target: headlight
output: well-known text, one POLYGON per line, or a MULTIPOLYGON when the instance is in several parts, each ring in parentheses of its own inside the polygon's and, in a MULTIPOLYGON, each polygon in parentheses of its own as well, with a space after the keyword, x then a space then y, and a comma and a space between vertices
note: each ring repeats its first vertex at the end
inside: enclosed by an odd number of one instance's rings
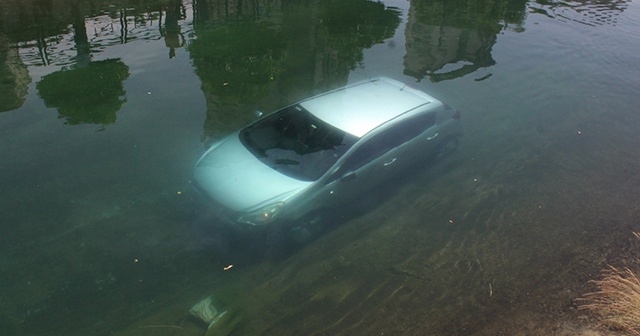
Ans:
POLYGON ((244 223, 254 225, 262 225, 267 224, 273 221, 285 206, 285 203, 280 202, 273 204, 269 205, 250 213, 245 214, 240 217, 238 221, 244 223))

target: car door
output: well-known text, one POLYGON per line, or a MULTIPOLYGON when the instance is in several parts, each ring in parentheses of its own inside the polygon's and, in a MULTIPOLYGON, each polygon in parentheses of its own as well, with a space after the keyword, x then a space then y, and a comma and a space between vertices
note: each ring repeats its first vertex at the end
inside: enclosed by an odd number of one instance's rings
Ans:
POLYGON ((435 113, 422 113, 416 116, 398 122, 374 135, 356 148, 345 158, 341 166, 326 179, 323 190, 325 201, 328 205, 334 206, 342 204, 395 175, 400 173, 415 160, 415 156, 421 154, 419 150, 421 141, 413 141, 420 137, 426 139, 438 137, 432 134, 435 121, 435 113))
POLYGON ((429 158, 437 146, 444 137, 436 124, 437 112, 433 111, 426 113, 422 113, 408 120, 408 124, 403 128, 402 137, 399 141, 402 142, 396 153, 398 157, 399 162, 403 169, 414 164, 418 161, 429 158))

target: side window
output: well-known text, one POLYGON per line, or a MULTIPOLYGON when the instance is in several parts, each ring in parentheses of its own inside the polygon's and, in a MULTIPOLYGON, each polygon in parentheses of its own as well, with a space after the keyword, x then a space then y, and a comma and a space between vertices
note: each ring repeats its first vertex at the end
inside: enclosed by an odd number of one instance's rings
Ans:
POLYGON ((393 144, 393 148, 401 145, 413 139, 431 127, 435 125, 436 113, 432 112, 430 113, 423 113, 417 116, 405 120, 395 125, 390 131, 394 134, 390 134, 390 140, 393 144))
POLYGON ((398 143, 398 146, 416 137, 436 124, 436 112, 430 112, 428 113, 423 113, 417 116, 408 119, 403 122, 405 124, 401 126, 402 130, 402 139, 399 139, 403 142, 398 143))
POLYGON ((380 156, 393 148, 390 141, 388 132, 383 132, 370 139, 365 143, 356 149, 356 151, 351 154, 340 170, 344 171, 355 170, 359 168, 374 159, 380 156))
POLYGON ((435 124, 436 115, 435 111, 430 113, 424 113, 414 117, 404 120, 374 136, 365 143, 356 149, 348 158, 340 170, 343 173, 350 170, 356 170, 369 162, 391 150, 407 142, 421 134, 435 124))

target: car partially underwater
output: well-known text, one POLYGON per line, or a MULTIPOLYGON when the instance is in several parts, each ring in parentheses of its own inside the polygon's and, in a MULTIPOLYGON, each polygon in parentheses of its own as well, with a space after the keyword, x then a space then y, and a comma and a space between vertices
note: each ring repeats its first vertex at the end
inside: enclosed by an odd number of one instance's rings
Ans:
POLYGON ((233 226, 269 226, 276 222, 289 222, 294 227, 303 227, 307 223, 316 223, 319 211, 347 203, 384 181, 403 172, 418 160, 436 160, 450 154, 457 148, 462 129, 460 112, 431 96, 393 79, 381 77, 346 86, 300 101, 261 118, 212 145, 195 164, 194 184, 214 207, 218 208, 233 226))

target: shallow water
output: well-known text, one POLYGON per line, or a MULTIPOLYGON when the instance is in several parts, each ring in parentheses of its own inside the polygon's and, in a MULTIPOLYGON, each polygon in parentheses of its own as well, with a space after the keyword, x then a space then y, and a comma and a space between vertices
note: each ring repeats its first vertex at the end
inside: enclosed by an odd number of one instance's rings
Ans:
POLYGON ((0 290, 0 328, 8 335, 204 335, 207 327, 189 315, 190 307, 212 294, 217 305, 229 311, 211 332, 238 335, 348 335, 371 334, 435 335, 569 335, 592 332, 596 321, 577 308, 574 300, 592 289, 588 283, 606 264, 635 267, 638 247, 631 235, 640 220, 640 137, 636 136, 640 125, 640 44, 634 34, 640 29, 640 7, 636 1, 578 2, 365 1, 140 1, 111 5, 104 1, 12 1, 0 3, 0 156, 0 290), (446 160, 394 180, 332 217, 331 231, 301 247, 266 246, 259 240, 233 236, 220 227, 216 214, 197 200, 190 189, 193 165, 207 145, 252 120, 256 109, 269 111, 327 89, 381 75, 398 79, 428 92, 462 111, 465 133, 457 152, 446 160))

